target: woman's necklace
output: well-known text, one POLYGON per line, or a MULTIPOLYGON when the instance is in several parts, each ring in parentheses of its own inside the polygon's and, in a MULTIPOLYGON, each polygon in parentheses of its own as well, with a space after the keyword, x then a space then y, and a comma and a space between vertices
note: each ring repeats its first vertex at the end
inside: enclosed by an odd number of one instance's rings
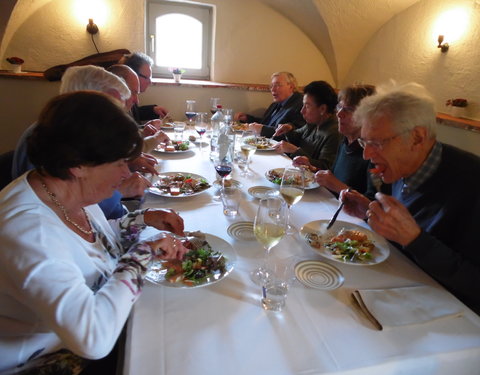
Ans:
MULTIPOLYGON (((92 229, 88 230, 85 229, 71 219, 68 214, 66 209, 57 199, 55 194, 48 190, 47 186, 43 180, 41 180, 41 184, 43 188, 49 196, 54 204, 61 210, 63 214, 66 221, 70 223, 80 231, 85 234, 90 236, 93 232, 93 230, 92 229)), ((88 223, 89 223, 90 228, 92 228, 87 215, 84 208, 82 208, 83 213, 84 213, 88 223)))

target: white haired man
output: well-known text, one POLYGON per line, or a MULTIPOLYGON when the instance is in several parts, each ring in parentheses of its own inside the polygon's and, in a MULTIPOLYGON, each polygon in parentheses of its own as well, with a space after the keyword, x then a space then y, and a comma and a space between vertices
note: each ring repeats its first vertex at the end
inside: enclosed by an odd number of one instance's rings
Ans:
POLYGON ((297 80, 291 72, 277 72, 271 75, 271 81, 270 90, 273 98, 273 102, 267 109, 262 118, 240 112, 235 114, 235 120, 249 123, 249 128, 262 136, 272 137, 277 127, 281 124, 291 124, 295 128, 299 128, 305 124, 301 111, 303 104, 303 95, 298 90, 297 80))
POLYGON ((341 197, 345 202, 346 213, 365 219, 373 230, 398 245, 403 253, 476 312, 480 313, 480 295, 476 288, 480 283, 480 252, 478 248, 478 225, 480 221, 480 157, 436 140, 436 117, 433 101, 421 85, 409 84, 384 90, 378 90, 377 94, 363 99, 354 114, 354 120, 361 125, 360 145, 364 148, 363 157, 370 160, 375 166, 374 171, 384 182, 392 184, 392 196, 377 193, 372 202, 357 192, 342 191, 341 197))

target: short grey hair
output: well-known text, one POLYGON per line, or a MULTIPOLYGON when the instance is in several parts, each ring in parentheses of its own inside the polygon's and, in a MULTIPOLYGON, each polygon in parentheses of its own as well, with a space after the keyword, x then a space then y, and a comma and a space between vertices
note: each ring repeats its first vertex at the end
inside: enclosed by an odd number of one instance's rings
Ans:
POLYGON ((105 70, 104 68, 92 65, 87 65, 83 66, 74 66, 67 69, 62 77, 60 89, 60 94, 72 92, 88 90, 97 91, 109 94, 113 90, 117 91, 121 99, 125 101, 130 98, 131 92, 123 79, 105 70))
POLYGON ((279 72, 276 72, 271 75, 271 79, 275 78, 273 77, 284 76, 286 79, 287 83, 292 85, 293 86, 293 90, 294 92, 298 92, 298 85, 297 80, 293 74, 289 72, 283 71, 279 72))
POLYGON ((424 87, 416 83, 410 83, 398 85, 394 82, 389 83, 391 84, 377 87, 377 94, 364 98, 354 112, 353 119, 360 126, 364 125, 385 116, 391 120, 395 129, 398 134, 403 133, 418 127, 426 128, 430 138, 435 138, 436 134, 436 113, 433 99, 424 87))
POLYGON ((147 65, 152 66, 154 62, 152 58, 146 54, 141 52, 136 52, 122 56, 118 62, 118 64, 121 64, 129 66, 131 68, 138 74, 140 70, 143 65, 147 65))

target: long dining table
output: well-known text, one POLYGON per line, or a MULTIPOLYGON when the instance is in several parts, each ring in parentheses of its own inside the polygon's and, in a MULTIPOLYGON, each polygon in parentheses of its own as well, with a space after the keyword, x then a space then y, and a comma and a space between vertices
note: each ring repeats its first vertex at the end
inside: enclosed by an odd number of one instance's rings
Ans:
MULTIPOLYGON (((369 266, 357 266, 333 261, 322 256, 308 245, 300 234, 285 236, 271 252, 295 260, 318 260, 335 266, 345 277, 344 285, 332 291, 306 287, 297 280, 290 287, 285 307, 281 312, 265 311, 261 304, 262 289, 250 280, 250 272, 263 260, 264 250, 256 240, 236 239, 226 232, 234 222, 254 220, 259 201, 248 193, 249 188, 255 186, 275 187, 265 177, 266 170, 292 165, 289 158, 271 151, 257 151, 252 157, 251 168, 254 176, 242 177, 236 164, 231 177, 241 183, 243 195, 238 214, 235 218, 225 216, 215 186, 196 196, 172 198, 148 193, 143 203, 144 207, 175 209, 183 217, 186 230, 208 233, 227 241, 236 253, 234 269, 227 277, 211 285, 194 288, 176 288, 147 282, 128 320, 123 371, 124 375, 235 374, 437 374, 480 374, 480 317, 459 302, 463 309, 462 315, 378 330, 358 309, 352 299, 352 292, 359 289, 381 289, 422 285, 444 289, 398 250, 389 244, 390 255, 384 262, 369 266)), ((192 145, 191 151, 177 154, 154 153, 159 162, 158 170, 162 172, 189 172, 203 176, 212 184, 218 177, 209 158, 209 148, 205 143, 202 148, 192 145)), ((335 196, 322 187, 306 190, 302 200, 291 208, 291 222, 298 228, 312 221, 330 219, 339 204, 335 196)), ((367 223, 341 212, 338 219, 368 229, 367 223)), ((145 236, 155 232, 146 230, 145 236)))

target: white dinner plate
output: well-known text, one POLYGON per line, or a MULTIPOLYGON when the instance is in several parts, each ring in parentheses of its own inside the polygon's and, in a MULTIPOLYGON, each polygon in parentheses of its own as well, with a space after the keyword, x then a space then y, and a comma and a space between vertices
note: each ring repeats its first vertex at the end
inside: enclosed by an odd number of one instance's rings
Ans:
POLYGON ((345 278, 339 269, 329 264, 324 262, 313 260, 308 260, 297 263, 295 266, 295 277, 305 286, 317 289, 328 290, 333 290, 338 288, 343 285, 345 278))
POLYGON ((155 148, 154 151, 159 153, 172 154, 176 154, 187 153, 192 151, 192 149, 190 147, 186 150, 182 150, 166 151, 165 149, 161 148, 155 148))
MULTIPOLYGON (((265 177, 266 177, 268 181, 277 185, 280 185, 282 176, 285 169, 286 168, 275 168, 270 170, 269 170, 265 173, 265 177), (272 173, 280 177, 278 180, 272 177, 272 173)), ((306 190, 318 188, 320 185, 316 182, 314 178, 314 174, 311 171, 305 170, 304 179, 305 177, 305 188, 306 190)))
POLYGON ((159 175, 154 177, 153 186, 148 189, 149 192, 163 197, 176 198, 188 197, 195 196, 204 192, 212 186, 210 184, 202 190, 189 194, 182 193, 178 195, 171 195, 168 191, 168 193, 161 190, 157 187, 154 186, 162 176, 170 176, 179 174, 186 175, 190 176, 195 179, 205 179, 208 183, 207 179, 197 174, 185 172, 164 172, 159 175))
POLYGON ((329 220, 318 220, 307 223, 303 226, 300 231, 302 237, 307 244, 308 245, 322 256, 328 259, 344 264, 359 266, 369 266, 381 263, 387 259, 390 254, 389 246, 386 240, 377 234, 363 227, 347 222, 337 220, 327 232, 326 230, 329 220), (318 248, 310 245, 307 236, 310 233, 314 233, 321 236, 321 243, 328 241, 332 237, 337 235, 342 229, 351 230, 357 230, 365 233, 375 246, 372 252, 373 259, 366 261, 360 261, 356 260, 352 261, 345 261, 335 258, 328 249, 322 245, 318 248))
POLYGON ((168 123, 168 122, 166 123, 161 125, 161 129, 164 130, 173 130, 174 128, 174 124, 172 123, 168 123))
POLYGON ((271 151, 275 150, 274 146, 279 142, 272 139, 264 137, 251 137, 253 138, 248 138, 244 140, 244 143, 255 145, 257 147, 256 151, 271 151), (260 138, 268 140, 268 145, 264 145, 261 143, 256 143, 253 139, 255 138, 260 138))
POLYGON ((256 239, 254 232, 254 223, 249 221, 240 221, 231 224, 227 229, 227 233, 232 237, 238 240, 251 241, 256 239))
POLYGON ((259 199, 275 196, 279 195, 279 191, 277 189, 269 187, 263 186, 253 186, 248 189, 248 193, 253 197, 259 199))
POLYGON ((184 289, 188 289, 207 286, 215 283, 223 279, 233 271, 236 260, 236 253, 232 246, 224 240, 216 236, 209 234, 205 234, 205 239, 210 245, 213 251, 217 251, 223 254, 226 258, 226 271, 220 274, 216 274, 212 278, 205 281, 204 283, 190 286, 181 282, 173 283, 164 279, 168 269, 164 269, 162 265, 162 261, 154 261, 146 275, 146 280, 156 284, 168 287, 184 289))

